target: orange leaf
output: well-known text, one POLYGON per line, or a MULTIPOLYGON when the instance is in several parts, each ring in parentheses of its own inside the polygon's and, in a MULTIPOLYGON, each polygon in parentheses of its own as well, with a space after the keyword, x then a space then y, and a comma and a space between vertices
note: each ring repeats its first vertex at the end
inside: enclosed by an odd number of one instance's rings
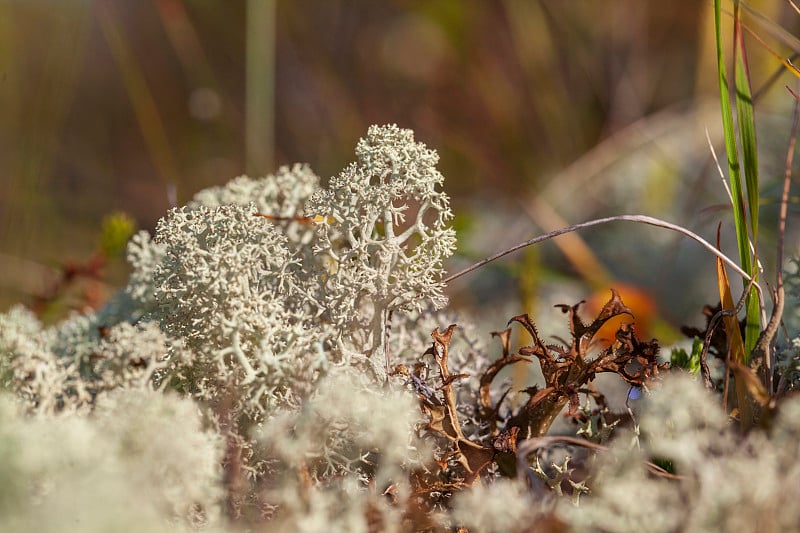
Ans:
MULTIPOLYGON (((734 311, 730 316, 723 317, 723 322, 728 340, 729 360, 738 365, 744 365, 746 361, 746 355, 738 319, 735 313, 735 308, 726 269, 722 260, 718 257, 716 261, 717 269, 717 278, 722 310, 734 311)), ((753 426, 755 416, 745 381, 741 379, 741 375, 737 375, 735 382, 736 395, 738 407, 741 414, 740 420, 743 428, 747 429, 753 426)), ((718 249, 720 237, 718 227, 717 244, 718 249)), ((730 369, 726 362, 726 372, 730 369)))

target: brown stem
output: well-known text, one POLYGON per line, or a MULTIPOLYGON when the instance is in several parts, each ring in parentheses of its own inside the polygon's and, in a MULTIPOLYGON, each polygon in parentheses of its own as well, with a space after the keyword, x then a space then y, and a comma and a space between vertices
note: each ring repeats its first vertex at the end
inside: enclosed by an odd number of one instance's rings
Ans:
POLYGON ((549 387, 540 391, 531 398, 523 409, 509 420, 505 427, 519 427, 522 435, 526 438, 541 437, 546 435, 556 418, 569 401, 569 397, 551 387, 549 387))

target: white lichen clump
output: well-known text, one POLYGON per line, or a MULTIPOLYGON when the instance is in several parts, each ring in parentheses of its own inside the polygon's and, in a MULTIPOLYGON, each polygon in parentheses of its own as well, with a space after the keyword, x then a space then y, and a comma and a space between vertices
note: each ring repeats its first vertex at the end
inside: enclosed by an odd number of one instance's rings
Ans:
MULTIPOLYGON (((262 395, 276 376, 274 360, 284 358, 290 368, 294 362, 317 365, 314 344, 323 342, 312 320, 317 312, 313 297, 301 278, 303 268, 287 248, 285 236, 265 219, 253 216, 253 206, 228 205, 215 208, 175 209, 159 223, 156 242, 164 247, 164 257, 154 273, 156 310, 151 315, 169 335, 182 339, 195 355, 192 373, 196 376, 187 387, 196 388, 207 400, 227 388, 246 389, 247 409, 261 410, 269 400, 262 395)), ((298 379, 296 367, 285 373, 298 379)), ((308 375, 306 383, 315 376, 308 375)))
POLYGON ((322 276, 321 294, 326 316, 340 333, 336 340, 345 356, 356 360, 367 354, 374 372, 382 378, 385 344, 384 330, 394 310, 419 310, 429 302, 439 309, 446 301, 443 292, 443 262, 455 250, 455 231, 446 225, 453 218, 447 195, 439 190, 444 178, 436 168, 439 154, 414 141, 412 132, 394 126, 382 127, 372 126, 366 138, 360 140, 356 150, 357 160, 332 179, 328 187, 315 192, 306 205, 306 212, 324 216, 328 222, 318 225, 315 251, 333 258, 331 273, 322 276))
POLYGON ((66 415, 45 418, 25 416, 8 398, 0 398, 0 452, 3 458, 0 470, 0 530, 27 532, 179 531, 203 527, 211 531, 220 524, 220 463, 223 442, 213 432, 203 429, 199 410, 191 400, 149 391, 134 391, 116 391, 100 398, 93 413, 87 416, 66 415))
MULTIPOLYGON (((795 503, 800 497, 800 400, 784 400, 769 433, 755 430, 745 437, 735 433, 717 401, 690 379, 669 379, 652 395, 635 431, 621 432, 586 483, 571 484, 585 493, 577 507, 566 498, 538 498, 526 483, 503 472, 495 451, 514 462, 510 433, 497 440, 477 396, 506 413, 500 403, 511 390, 488 391, 482 373, 492 362, 469 328, 459 330, 448 348, 451 374, 431 372, 434 359, 423 359, 435 328, 465 322, 446 310, 444 261, 455 251, 455 232, 436 152, 415 141, 412 131, 393 126, 371 127, 356 149, 356 160, 324 187, 307 165, 283 166, 276 174, 256 179, 244 176, 198 193, 187 206, 171 210, 158 224, 155 235, 140 231, 128 243, 129 283, 100 310, 74 315, 48 328, 30 311, 17 305, 0 318, 0 531, 223 531, 231 520, 236 531, 268 527, 280 531, 390 531, 425 530, 514 531, 567 528, 577 531, 749 531, 756 522, 762 530, 793 530, 800 519, 795 503), (466 482, 446 466, 455 461, 454 442, 464 460, 468 451, 489 467, 466 482), (643 465, 653 459, 670 462, 680 479, 653 478, 643 465)), ((800 381, 800 342, 779 351, 778 366, 790 390, 800 381)))
MULTIPOLYGON (((159 223, 154 236, 140 231, 128 244, 128 260, 132 268, 129 284, 100 311, 74 316, 51 328, 44 328, 30 312, 18 306, 0 318, 0 381, 25 413, 54 419, 52 440, 85 433, 88 441, 108 442, 109 459, 127 460, 113 449, 117 442, 140 455, 127 465, 109 467, 113 483, 126 483, 118 475, 133 477, 138 490, 166 475, 175 485, 164 498, 170 503, 180 493, 185 499, 161 507, 143 508, 143 519, 161 516, 194 524, 211 521, 223 471, 236 467, 258 487, 267 476, 292 478, 285 468, 312 468, 314 478, 335 475, 351 476, 360 491, 377 471, 384 482, 424 454, 422 445, 412 437, 413 396, 403 389, 386 388, 385 332, 393 311, 402 323, 402 312, 443 305, 443 262, 455 249, 454 231, 446 225, 452 216, 435 152, 414 141, 412 131, 389 126, 371 128, 356 150, 357 160, 324 188, 306 164, 281 168, 276 174, 256 179, 242 176, 223 186, 200 191, 187 206, 171 210, 159 223), (199 480, 182 476, 179 465, 202 452, 206 456, 214 449, 218 477, 199 480), (198 407, 190 417, 175 406, 155 411, 135 403, 176 391, 198 407), (185 429, 186 419, 202 412, 208 432, 185 429), (107 419, 111 403, 131 410, 131 418, 107 419), (146 414, 157 418, 146 428, 137 426, 146 414), (230 447, 224 460, 218 453, 222 441, 230 447), (155 431, 166 435, 148 443, 145 437, 155 431), (184 438, 167 430, 172 423, 186 434, 184 438), (146 458, 149 453, 161 453, 159 460, 146 458)), ((292 508, 279 491, 273 499, 290 515, 292 508)), ((43 470, 41 484, 61 483, 57 467, 49 480, 43 470)), ((255 494, 228 505, 243 505, 263 498, 255 494)), ((97 481, 97 490, 123 491, 97 481)), ((60 500, 43 498, 41 505, 58 506, 60 500)), ((130 512, 120 512, 120 523, 127 523, 130 512)), ((79 466, 83 459, 66 457, 79 466)))
POLYGON ((412 496, 406 473, 429 462, 432 454, 427 444, 417 436, 416 428, 422 424, 422 418, 414 397, 402 389, 388 389, 376 388, 373 381, 362 373, 336 370, 324 379, 299 412, 284 410, 276 415, 259 433, 259 445, 265 447, 274 460, 272 480, 280 480, 277 486, 265 494, 266 500, 280 509, 276 525, 277 529, 312 531, 371 531, 365 509, 370 507, 373 520, 379 520, 383 525, 379 531, 402 531, 402 510, 412 496), (396 502, 392 506, 380 492, 390 486, 396 502))
POLYGON ((601 455, 591 496, 582 498, 580 508, 561 506, 560 517, 577 530, 633 532, 645 530, 656 532, 686 531, 707 532, 722 531, 741 532, 752 531, 754 527, 764 531, 786 531, 795 529, 800 520, 800 509, 794 504, 800 497, 800 465, 797 460, 800 449, 800 402, 796 397, 784 400, 769 434, 756 429, 742 439, 720 408, 719 402, 696 381, 681 375, 668 378, 662 388, 654 393, 641 419, 639 440, 629 432, 618 435, 609 453, 601 455), (674 480, 655 478, 647 473, 643 461, 653 459, 670 461, 680 479, 674 480))

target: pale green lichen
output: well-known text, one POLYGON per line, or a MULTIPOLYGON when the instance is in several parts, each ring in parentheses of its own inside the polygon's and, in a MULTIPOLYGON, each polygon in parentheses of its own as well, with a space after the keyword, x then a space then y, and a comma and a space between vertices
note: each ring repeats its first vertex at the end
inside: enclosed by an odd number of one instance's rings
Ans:
POLYGON ((7 389, 15 387, 14 369, 16 360, 25 354, 33 354, 37 352, 47 351, 47 344, 43 336, 43 327, 33 312, 21 305, 15 305, 5 313, 0 314, 0 386, 7 389))
POLYGON ((202 206, 212 208, 227 205, 238 205, 245 206, 252 203, 259 212, 279 218, 291 218, 303 215, 301 209, 306 201, 320 185, 319 177, 306 164, 296 164, 290 167, 284 165, 275 174, 259 178, 251 178, 247 176, 239 176, 222 186, 205 189, 195 194, 188 206, 193 209, 202 206))
POLYGON ((444 179, 436 168, 439 154, 414 141, 413 132, 391 125, 370 127, 367 137, 360 140, 356 149, 357 160, 332 179, 328 187, 315 192, 306 205, 306 212, 325 216, 327 221, 317 226, 318 234, 315 250, 332 258, 335 266, 324 277, 321 296, 328 319, 342 332, 338 340, 343 353, 350 357, 368 356, 376 375, 383 375, 383 358, 386 347, 384 333, 391 311, 420 309, 430 302, 436 307, 444 306, 443 262, 455 250, 455 231, 447 225, 452 218, 448 196, 439 189, 444 179))
POLYGON ((145 322, 134 325, 123 322, 108 329, 92 357, 92 371, 96 379, 95 390, 132 389, 163 389, 174 379, 180 369, 193 363, 193 354, 183 347, 182 342, 168 337, 155 322, 145 322))
MULTIPOLYGON (((317 176, 304 164, 281 168, 276 174, 256 179, 240 177, 226 185, 199 192, 188 206, 172 210, 158 225, 155 236, 139 231, 129 242, 126 256, 133 270, 126 288, 96 313, 77 314, 51 328, 42 328, 31 314, 18 308, 0 317, 0 362, 4 386, 28 411, 52 423, 42 441, 64 440, 63 459, 76 467, 44 461, 33 477, 62 486, 61 473, 101 492, 97 505, 84 505, 87 530, 130 523, 132 505, 120 510, 117 498, 128 485, 144 492, 139 513, 142 527, 157 531, 162 517, 190 522, 197 503, 209 519, 219 479, 179 477, 175 487, 160 493, 157 476, 206 453, 208 438, 175 422, 194 419, 202 410, 214 435, 240 451, 224 460, 225 468, 240 468, 255 488, 282 478, 283 488, 269 493, 282 508, 274 524, 301 524, 308 530, 339 525, 351 531, 370 527, 366 506, 379 513, 386 530, 402 522, 402 504, 393 506, 367 488, 370 484, 391 485, 396 499, 410 498, 406 469, 422 466, 432 453, 416 432, 421 423, 412 393, 398 384, 385 389, 385 329, 392 311, 396 322, 411 331, 422 307, 443 305, 443 260, 454 251, 454 231, 446 226, 452 217, 434 152, 414 141, 412 131, 388 126, 372 128, 356 149, 357 160, 322 190, 317 176), (93 448, 106 459, 95 466, 122 476, 82 477, 78 473, 93 448), (176 391, 188 398, 179 410, 158 400, 164 392, 176 391), (295 483, 299 466, 307 466, 319 485, 303 487, 295 483), (354 496, 343 509, 338 486, 354 496)), ((62 509, 91 497, 89 493, 59 491, 40 495, 42 508, 62 509)), ((47 531, 51 526, 23 506, 10 524, 47 531)), ((428 331, 405 347, 395 342, 399 362, 413 360, 424 345, 428 331)), ((16 428, 26 435, 24 418, 16 428)), ((195 463, 197 474, 210 471, 195 463)), ((215 475, 222 473, 217 455, 215 475)))
POLYGON ((151 315, 169 335, 182 339, 195 356, 183 375, 189 377, 190 382, 181 384, 182 388, 196 391, 199 398, 210 399, 225 390, 236 391, 234 402, 249 413, 260 413, 283 401, 297 402, 309 391, 318 374, 328 366, 324 325, 314 321, 319 306, 313 297, 314 285, 300 278, 302 271, 300 263, 287 248, 285 236, 269 222, 254 215, 253 204, 246 206, 231 205, 215 208, 175 209, 159 225, 155 241, 164 247, 164 258, 154 272, 156 308, 151 315))
POLYGON ((154 295, 155 291, 153 275, 155 270, 164 258, 164 246, 154 242, 149 232, 145 231, 140 231, 132 237, 128 244, 126 258, 131 267, 131 273, 124 292, 141 310, 134 318, 138 318, 143 314, 153 309, 155 305, 154 295))
POLYGON ((472 531, 491 533, 504 533, 514 531, 523 531, 529 528, 535 529, 536 521, 544 515, 544 507, 534 499, 525 487, 515 481, 505 480, 498 480, 489 485, 479 485, 458 494, 453 504, 452 520, 454 523, 448 525, 465 527, 472 531))
POLYGON ((203 429, 200 414, 193 402, 171 395, 142 391, 118 391, 102 399, 91 416, 66 415, 30 418, 22 414, 4 397, 0 399, 0 449, 4 457, 0 467, 0 530, 50 532, 150 531, 181 531, 205 525, 210 530, 219 523, 221 488, 218 464, 221 457, 221 441, 213 433, 203 429))
POLYGON ((688 531, 704 532, 721 531, 752 531, 755 524, 765 531, 793 530, 800 519, 800 511, 794 503, 800 496, 798 455, 800 451, 800 404, 794 397, 783 402, 771 433, 756 430, 744 437, 738 434, 720 409, 718 402, 697 381, 678 375, 668 378, 661 389, 653 393, 642 416, 640 446, 631 446, 630 433, 618 435, 608 454, 600 456, 591 496, 583 498, 580 508, 562 508, 561 518, 577 530, 629 532, 646 530, 657 532, 688 531), (671 462, 675 472, 683 479, 669 480, 649 476, 644 466, 644 459, 655 459, 671 462))
POLYGON ((30 312, 20 307, 16 307, 7 313, 0 316, 0 376, 3 388, 12 392, 29 413, 54 414, 59 412, 85 410, 91 399, 91 388, 80 372, 80 362, 77 358, 59 353, 55 348, 67 348, 64 338, 73 340, 78 350, 83 350, 94 342, 77 333, 86 331, 80 327, 72 327, 76 321, 76 317, 66 321, 63 336, 58 328, 44 329, 30 312))
MULTIPOLYGON (((475 337, 474 326, 444 310, 444 262, 456 247, 450 209, 435 151, 414 140, 413 132, 393 126, 372 127, 356 148, 356 161, 323 186, 307 165, 294 165, 262 178, 239 177, 224 186, 201 191, 188 206, 175 209, 159 222, 155 237, 140 231, 128 243, 129 283, 102 310, 75 315, 48 329, 21 306, 0 315, 0 386, 9 397, 0 401, 0 528, 9 531, 169 531, 194 528, 221 529, 222 498, 227 498, 228 516, 280 531, 387 531, 465 527, 473 531, 523 531, 547 524, 579 531, 750 531, 754 523, 766 530, 790 530, 800 523, 797 456, 800 452, 800 400, 783 400, 769 430, 737 434, 717 401, 694 380, 669 378, 647 401, 636 431, 593 427, 588 403, 579 433, 609 445, 584 485, 566 475, 575 467, 585 480, 590 464, 563 460, 553 472, 537 463, 524 479, 546 478, 553 489, 585 493, 577 507, 567 498, 542 498, 521 480, 503 479, 499 465, 488 466, 469 488, 462 479, 446 479, 450 432, 432 430, 435 424, 459 422, 459 442, 491 455, 495 438, 478 401, 481 372, 495 360, 475 337), (434 328, 459 323, 448 350, 452 382, 445 382, 424 356, 434 328), (445 388, 450 388, 457 413, 441 421, 430 416, 445 388), (669 462, 681 479, 660 479, 647 472, 645 460, 669 462), (407 366, 404 377, 385 375, 399 363, 407 366)), ((779 349, 777 365, 789 391, 799 386, 798 341, 779 349)), ((501 419, 508 416, 517 391, 509 385, 486 390, 501 419)), ((790 298, 796 296, 796 271, 787 276, 790 298)))
POLYGON ((207 353, 226 349, 236 342, 240 351, 252 353, 269 331, 288 322, 292 312, 285 304, 300 293, 292 274, 296 268, 283 236, 265 220, 253 217, 254 208, 231 205, 212 209, 175 209, 159 223, 155 241, 165 247, 164 257, 154 272, 156 310, 154 315, 168 333, 185 339, 190 348, 207 353))
POLYGON ((406 473, 415 468, 420 468, 432 458, 429 446, 417 436, 416 428, 423 423, 413 396, 398 388, 380 389, 366 375, 348 370, 338 370, 325 377, 300 410, 285 410, 276 414, 259 433, 259 441, 274 461, 271 477, 282 481, 267 494, 268 501, 280 508, 278 523, 305 531, 369 531, 367 509, 371 509, 372 519, 384 524, 380 531, 402 531, 402 510, 411 495, 406 473), (389 506, 385 496, 379 496, 390 487, 397 505, 389 506), (315 482, 312 486, 303 482, 304 477, 315 482))
POLYGON ((187 207, 196 209, 202 206, 212 208, 228 205, 245 205, 253 204, 258 212, 271 217, 272 222, 286 236, 290 248, 300 252, 308 252, 307 258, 311 258, 311 241, 313 237, 313 227, 301 218, 307 215, 303 211, 304 204, 320 186, 320 178, 306 164, 296 164, 290 167, 284 165, 276 173, 260 178, 251 178, 247 176, 240 176, 220 187, 212 187, 197 193, 187 207))

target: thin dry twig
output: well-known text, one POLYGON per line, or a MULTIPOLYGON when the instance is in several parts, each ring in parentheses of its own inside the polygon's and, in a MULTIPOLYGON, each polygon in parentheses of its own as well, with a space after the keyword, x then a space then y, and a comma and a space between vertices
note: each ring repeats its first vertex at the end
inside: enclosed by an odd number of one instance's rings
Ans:
POLYGON ((772 358, 773 360, 772 343, 779 328, 784 308, 785 298, 784 280, 782 275, 786 224, 794 154, 798 124, 800 117, 797 100, 794 100, 793 120, 789 144, 787 152, 779 216, 776 267, 776 284, 774 292, 774 303, 770 319, 758 340, 753 355, 763 357, 766 377, 765 382, 767 390, 772 396, 773 391, 772 358))
MULTIPOLYGON (((527 439, 517 444, 517 472, 520 479, 524 481, 528 465, 527 457, 538 450, 556 444, 560 443, 578 446, 602 452, 608 451, 608 447, 600 444, 576 437, 566 436, 544 436, 527 439)), ((670 473, 663 468, 649 461, 644 461, 644 463, 652 474, 669 479, 681 480, 686 479, 685 476, 670 473)))
MULTIPOLYGON (((734 309, 732 310, 721 309, 717 312, 709 319, 706 334, 704 338, 703 347, 701 354, 701 370, 706 388, 713 389, 713 384, 710 378, 710 372, 707 362, 707 357, 713 334, 722 318, 730 316, 737 316, 743 307, 746 301, 747 295, 754 284, 752 278, 743 291, 734 309)), ((723 397, 727 398, 727 373, 726 378, 723 397)))
POLYGON ((701 352, 701 358, 700 365, 705 387, 711 391, 714 387, 713 383, 710 377, 710 372, 707 361, 708 352, 711 344, 711 340, 716 329, 721 319, 727 316, 735 316, 738 312, 739 305, 737 305, 737 310, 735 311, 722 309, 713 315, 709 321, 705 337, 703 343, 703 348, 701 352))
MULTIPOLYGON (((681 226, 653 217, 645 215, 618 215, 614 216, 596 219, 576 224, 535 237, 529 240, 492 255, 444 279, 446 284, 469 273, 491 262, 528 246, 542 242, 564 234, 594 226, 619 221, 626 221, 640 223, 671 230, 684 235, 699 243, 713 254, 718 257, 729 266, 746 281, 752 281, 751 276, 744 271, 731 259, 700 236, 681 226)), ((756 290, 761 296, 761 288, 756 283, 756 290)))

